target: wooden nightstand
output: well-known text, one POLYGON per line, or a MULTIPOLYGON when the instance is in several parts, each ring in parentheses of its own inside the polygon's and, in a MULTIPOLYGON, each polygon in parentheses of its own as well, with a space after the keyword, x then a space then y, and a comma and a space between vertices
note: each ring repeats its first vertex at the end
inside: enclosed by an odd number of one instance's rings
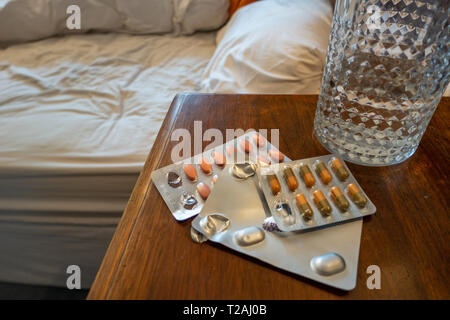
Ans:
POLYGON ((180 94, 174 100, 163 124, 110 245, 89 295, 88 299, 338 299, 450 299, 450 284, 447 274, 449 267, 449 200, 450 98, 443 98, 416 153, 405 162, 389 167, 366 167, 349 164, 351 170, 377 207, 377 214, 364 219, 361 243, 357 286, 352 292, 343 292, 282 271, 214 244, 192 242, 190 238, 190 221, 177 223, 149 178, 152 170, 171 164, 170 149, 178 142, 171 142, 171 132, 178 127, 193 131, 194 119, 203 121, 203 130, 216 127, 224 132, 228 128, 280 129, 280 150, 292 159, 299 159, 328 153, 311 135, 317 96, 273 95, 232 95, 180 94), (381 269, 381 290, 368 290, 366 268, 371 265, 378 265, 381 269))

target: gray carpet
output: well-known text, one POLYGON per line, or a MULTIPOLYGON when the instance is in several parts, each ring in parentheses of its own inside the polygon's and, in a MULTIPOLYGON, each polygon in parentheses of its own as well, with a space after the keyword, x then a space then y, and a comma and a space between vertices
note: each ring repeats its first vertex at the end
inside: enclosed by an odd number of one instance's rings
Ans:
POLYGON ((90 290, 71 290, 64 288, 53 287, 37 286, 8 283, 0 282, 0 300, 6 300, 4 299, 13 300, 48 300, 46 299, 55 300, 80 300, 85 299, 89 291, 90 290))

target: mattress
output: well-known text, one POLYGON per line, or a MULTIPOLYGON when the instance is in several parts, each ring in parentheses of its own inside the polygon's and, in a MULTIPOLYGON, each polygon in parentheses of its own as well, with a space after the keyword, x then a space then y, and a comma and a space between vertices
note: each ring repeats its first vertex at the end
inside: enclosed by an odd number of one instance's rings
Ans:
POLYGON ((200 77, 215 49, 215 33, 199 33, 189 37, 159 36, 137 36, 121 34, 91 34, 52 38, 36 42, 12 46, 0 51, 0 242, 0 281, 6 281, 61 286, 66 286, 65 267, 71 264, 80 265, 82 272, 82 286, 88 288, 93 279, 134 185, 173 98, 176 93, 197 90, 200 77))

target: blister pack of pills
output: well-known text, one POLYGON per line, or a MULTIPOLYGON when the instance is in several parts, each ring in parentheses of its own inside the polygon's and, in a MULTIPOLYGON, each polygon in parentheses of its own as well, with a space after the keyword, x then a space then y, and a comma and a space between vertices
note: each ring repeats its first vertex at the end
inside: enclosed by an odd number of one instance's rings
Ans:
MULTIPOLYGON (((194 242, 202 242, 207 240, 221 244, 233 250, 265 262, 276 267, 343 290, 352 290, 356 284, 360 238, 362 227, 362 219, 357 219, 348 223, 340 224, 330 228, 324 228, 308 232, 281 232, 273 221, 270 229, 267 225, 267 221, 271 219, 270 210, 265 205, 264 196, 259 187, 259 182, 255 171, 253 176, 235 177, 241 171, 233 169, 237 166, 229 164, 225 167, 221 176, 199 215, 192 221, 191 236, 194 242)), ((251 172, 250 168, 243 172, 251 172)), ((289 161, 286 157, 285 162, 289 161)))
POLYGON ((334 155, 317 157, 260 167, 257 172, 260 185, 277 227, 282 231, 293 231, 310 229, 327 226, 351 220, 375 213, 376 208, 359 185, 344 162, 334 155))
MULTIPOLYGON (((251 131, 222 145, 210 149, 191 158, 167 166, 154 171, 151 177, 153 182, 176 220, 180 221, 188 219, 196 215, 200 212, 214 185, 223 172, 227 164, 241 164, 243 165, 233 167, 236 172, 233 174, 237 176, 246 174, 247 165, 280 163, 285 161, 285 156, 256 131, 251 131)), ((249 172, 254 172, 253 168, 249 172)))

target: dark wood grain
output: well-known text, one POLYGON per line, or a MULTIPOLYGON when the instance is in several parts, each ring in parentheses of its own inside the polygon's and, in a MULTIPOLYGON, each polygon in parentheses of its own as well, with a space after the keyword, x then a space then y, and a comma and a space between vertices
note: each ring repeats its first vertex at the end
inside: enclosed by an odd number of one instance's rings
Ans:
POLYGON ((194 119, 203 121, 203 129, 218 128, 224 133, 227 128, 280 129, 280 150, 294 160, 328 153, 311 135, 317 96, 269 95, 216 95, 182 94, 175 98, 144 167, 90 292, 88 299, 450 299, 450 283, 447 273, 449 269, 449 148, 450 98, 443 98, 416 153, 404 163, 388 167, 367 167, 349 164, 350 169, 377 207, 377 214, 364 219, 361 243, 357 287, 349 292, 336 290, 307 279, 284 272, 216 244, 196 244, 190 240, 190 220, 182 223, 176 222, 150 179, 151 170, 170 164, 170 150, 177 142, 170 141, 172 130, 184 127, 192 132, 194 119), (366 285, 367 277, 366 270, 369 265, 378 265, 381 269, 381 290, 369 290, 366 285))

